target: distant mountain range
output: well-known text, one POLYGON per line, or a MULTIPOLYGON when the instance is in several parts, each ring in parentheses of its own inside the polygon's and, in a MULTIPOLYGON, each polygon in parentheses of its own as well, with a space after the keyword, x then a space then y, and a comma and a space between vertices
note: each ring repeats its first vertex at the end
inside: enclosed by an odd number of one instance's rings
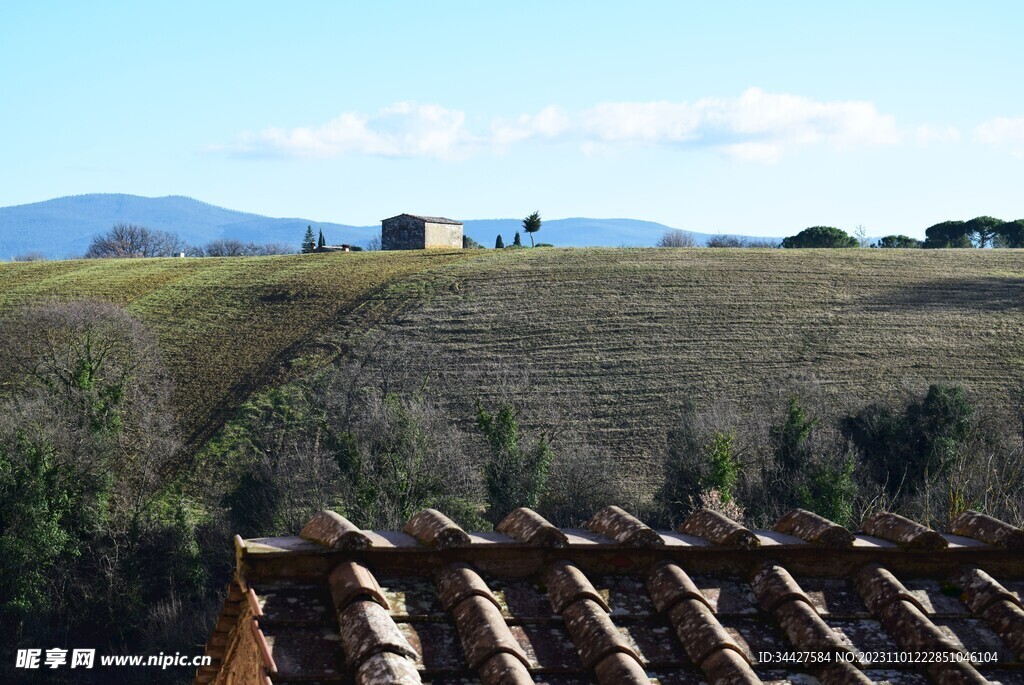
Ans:
MULTIPOLYGON (((94 236, 107 230, 116 222, 131 222, 155 229, 173 231, 190 244, 202 245, 219 237, 261 243, 280 242, 298 248, 308 224, 322 231, 330 244, 346 243, 364 246, 379 233, 380 226, 357 226, 295 218, 273 218, 219 207, 183 196, 151 198, 122 194, 89 194, 57 198, 41 202, 0 208, 0 261, 30 252, 39 252, 51 259, 82 256, 94 236)), ((659 223, 630 219, 569 218, 544 221, 534 240, 561 246, 586 247, 653 246, 665 232, 674 229, 659 223)), ((515 232, 522 227, 519 219, 464 219, 465 234, 487 247, 493 247, 497 235, 501 234, 506 244, 512 244, 515 232)), ((711 234, 683 231, 691 234, 698 244, 704 244, 711 234)))

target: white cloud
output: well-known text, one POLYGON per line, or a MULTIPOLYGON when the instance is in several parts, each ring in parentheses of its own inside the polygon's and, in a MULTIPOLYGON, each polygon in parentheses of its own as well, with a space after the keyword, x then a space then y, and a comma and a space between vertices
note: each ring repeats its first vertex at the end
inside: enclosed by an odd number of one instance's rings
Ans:
POLYGON ((824 102, 793 95, 768 93, 752 87, 735 99, 704 98, 692 103, 655 102, 641 103, 603 103, 588 111, 583 118, 585 131, 598 140, 604 142, 659 144, 690 144, 716 147, 733 156, 760 161, 772 161, 787 150, 819 143, 845 148, 861 145, 885 145, 899 143, 900 137, 893 117, 881 114, 872 103, 859 101, 824 102))
POLYGON ((961 137, 959 130, 953 126, 941 126, 925 124, 916 127, 914 134, 915 139, 919 147, 925 147, 934 144, 939 144, 954 143, 959 141, 961 137))
POLYGON ((465 116, 463 112, 434 105, 422 105, 406 102, 401 102, 389 106, 370 116, 354 113, 345 113, 323 125, 314 128, 302 127, 290 129, 268 128, 256 133, 244 133, 234 145, 224 146, 227 151, 243 153, 265 153, 305 157, 339 157, 350 153, 390 157, 427 157, 450 159, 465 156, 476 141, 465 129, 465 116))
POLYGON ((500 148, 527 140, 540 138, 545 139, 553 139, 561 137, 573 129, 573 123, 568 113, 560 107, 553 105, 543 108, 537 115, 521 115, 511 123, 501 119, 495 120, 491 128, 492 142, 500 148))
POLYGON ((987 145, 1005 148, 1016 157, 1024 158, 1024 117, 1011 118, 1005 117, 997 117, 984 122, 975 129, 975 137, 977 141, 987 145))
POLYGON ((696 146, 711 148, 740 159, 769 163, 800 147, 822 144, 841 149, 865 145, 888 145, 901 141, 893 117, 881 114, 872 103, 860 101, 818 101, 796 95, 774 94, 753 88, 732 99, 704 98, 691 102, 606 102, 573 114, 554 104, 534 114, 523 114, 513 119, 494 118, 486 134, 469 131, 463 111, 401 101, 371 115, 349 112, 317 127, 271 128, 242 134, 235 143, 211 149, 244 154, 263 154, 308 157, 337 157, 352 154, 394 157, 463 158, 479 151, 505 152, 509 147, 534 141, 574 140, 585 154, 611 150, 621 145, 696 146))

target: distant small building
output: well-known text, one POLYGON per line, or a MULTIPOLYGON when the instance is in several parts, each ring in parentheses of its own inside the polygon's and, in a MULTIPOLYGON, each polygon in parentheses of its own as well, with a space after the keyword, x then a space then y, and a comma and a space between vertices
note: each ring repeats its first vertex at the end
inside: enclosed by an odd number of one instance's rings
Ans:
POLYGON ((463 226, 461 222, 446 218, 403 214, 382 220, 381 249, 386 250, 405 250, 438 248, 453 249, 461 249, 463 245, 463 226))
POLYGON ((352 247, 348 244, 344 244, 340 245, 325 245, 314 248, 314 253, 341 252, 350 252, 352 247))

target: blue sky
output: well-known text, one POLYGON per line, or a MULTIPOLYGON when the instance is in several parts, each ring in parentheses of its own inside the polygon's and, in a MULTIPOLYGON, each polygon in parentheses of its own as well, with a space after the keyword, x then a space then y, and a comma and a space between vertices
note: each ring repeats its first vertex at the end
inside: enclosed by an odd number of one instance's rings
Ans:
POLYGON ((871 236, 897 232, 918 236, 939 220, 989 214, 1006 219, 1024 218, 1024 101, 1018 31, 1024 17, 1021 3, 761 2, 682 3, 518 2, 513 3, 443 2, 165 3, 3 3, 0 11, 0 206, 91 192, 120 192, 151 196, 181 194, 237 210, 362 225, 404 211, 464 218, 521 217, 536 209, 547 219, 577 216, 638 218, 705 232, 788 235, 808 225, 865 226, 871 236))

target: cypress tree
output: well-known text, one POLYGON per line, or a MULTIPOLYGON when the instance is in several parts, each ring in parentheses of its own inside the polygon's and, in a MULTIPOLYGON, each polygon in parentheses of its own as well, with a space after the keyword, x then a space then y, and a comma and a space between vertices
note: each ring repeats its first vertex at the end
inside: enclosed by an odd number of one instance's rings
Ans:
POLYGON ((302 253, 312 253, 315 248, 315 241, 311 226, 308 226, 301 246, 302 253))
POLYGON ((321 228, 319 232, 318 247, 322 247, 326 246, 326 242, 321 228))
POLYGON ((520 234, 521 233, 517 232, 515 234, 514 241, 513 245, 516 246, 520 247, 522 246, 520 234))
POLYGON ((502 249, 505 247, 502 236, 499 234, 497 237, 495 245, 495 249, 502 249))

